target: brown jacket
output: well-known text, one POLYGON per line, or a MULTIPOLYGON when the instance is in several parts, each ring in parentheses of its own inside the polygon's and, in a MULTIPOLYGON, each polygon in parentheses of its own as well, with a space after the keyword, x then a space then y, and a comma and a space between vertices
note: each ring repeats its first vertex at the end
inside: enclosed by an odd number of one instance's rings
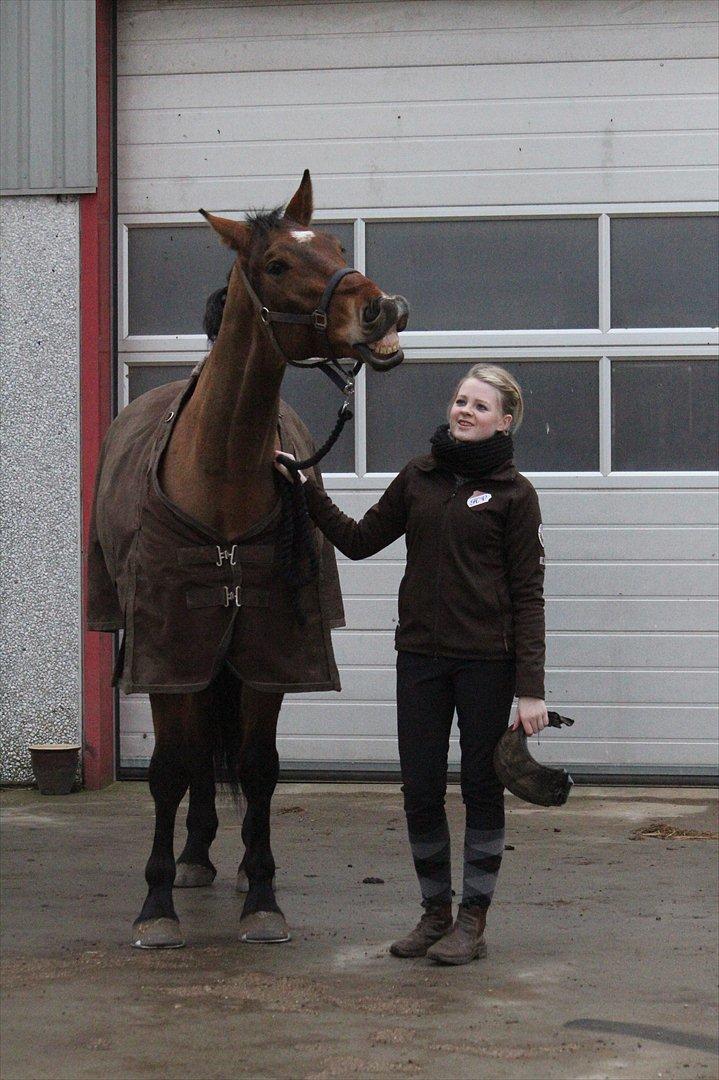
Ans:
POLYGON ((381 498, 358 523, 345 515, 311 482, 304 486, 312 519, 337 548, 352 560, 370 556, 406 533, 407 563, 399 591, 399 620, 395 640, 396 649, 441 656, 496 658, 516 658, 516 695, 544 698, 545 635, 543 590, 544 560, 538 497, 531 483, 508 462, 487 479, 460 481, 439 467, 431 455, 414 458, 396 477, 381 498))
MULTIPOLYGON (((320 577, 300 591, 300 603, 308 618, 303 628, 295 621, 276 552, 280 508, 249 532, 229 543, 209 528, 185 514, 166 497, 158 482, 158 465, 177 417, 196 384, 196 375, 190 381, 165 385, 139 397, 119 414, 105 437, 98 472, 87 556, 88 578, 87 626, 94 631, 126 631, 115 677, 125 692, 191 693, 207 686, 224 661, 245 681, 261 690, 289 692, 341 689, 330 636, 331 628, 345 624, 334 551, 319 533, 320 577)), ((281 402, 279 430, 281 445, 301 459, 314 452, 310 435, 293 410, 281 402)), ((313 471, 315 481, 321 485, 319 471, 313 471)))

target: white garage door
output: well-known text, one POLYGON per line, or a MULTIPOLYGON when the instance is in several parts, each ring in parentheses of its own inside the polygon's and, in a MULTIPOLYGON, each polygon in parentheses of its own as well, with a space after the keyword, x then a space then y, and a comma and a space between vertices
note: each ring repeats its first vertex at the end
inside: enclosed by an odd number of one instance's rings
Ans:
MULTIPOLYGON (((118 5, 119 401, 185 372, 206 350, 200 325, 205 297, 224 282, 228 261, 195 211, 200 206, 229 215, 287 200, 306 166, 313 174, 318 218, 341 236, 351 263, 412 301, 405 365, 386 376, 361 377, 354 430, 327 461, 327 484, 340 506, 357 517, 376 500, 402 463, 425 448, 457 374, 479 358, 503 363, 518 375, 527 395, 528 419, 518 439, 518 461, 540 492, 547 537, 548 701, 577 720, 572 732, 543 739, 538 755, 592 771, 700 772, 716 765, 716 386, 716 4, 702 1, 469 2, 232 3, 221 0, 126 0, 118 5)), ((397 544, 362 565, 339 561, 349 626, 334 635, 343 693, 287 697, 280 717, 280 749, 284 766, 376 768, 396 762, 392 633, 404 546, 397 544)), ((323 440, 336 410, 335 391, 312 373, 291 372, 283 392, 323 440)), ((140 697, 121 700, 121 762, 126 768, 145 765, 153 748, 148 701, 140 697)))

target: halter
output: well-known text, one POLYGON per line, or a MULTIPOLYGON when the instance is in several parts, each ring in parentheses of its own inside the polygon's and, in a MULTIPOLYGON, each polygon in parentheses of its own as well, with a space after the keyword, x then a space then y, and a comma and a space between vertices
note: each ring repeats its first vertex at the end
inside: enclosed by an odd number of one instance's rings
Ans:
MULTIPOLYGON (((243 269, 238 262, 237 267, 249 297, 265 329, 270 342, 275 352, 285 363, 295 367, 306 368, 319 367, 334 383, 347 398, 354 392, 354 381, 364 361, 351 361, 352 367, 349 373, 343 369, 340 362, 330 357, 314 357, 303 360, 292 360, 279 346, 270 323, 310 325, 324 338, 327 350, 331 348, 327 331, 328 323, 328 309, 338 284, 346 275, 360 272, 353 268, 343 267, 334 272, 327 282, 319 302, 314 310, 309 314, 270 311, 262 302, 256 293, 243 269)), ((349 409, 346 401, 343 408, 349 409)))
POLYGON ((319 367, 333 382, 346 398, 339 410, 335 427, 328 438, 310 459, 292 464, 296 483, 299 469, 313 466, 327 454, 339 437, 345 425, 354 416, 350 407, 350 399, 354 392, 355 379, 364 361, 350 361, 352 366, 349 372, 342 367, 340 361, 329 357, 308 359, 301 361, 294 360, 287 356, 279 345, 270 324, 272 323, 310 325, 324 337, 328 350, 330 346, 327 332, 328 320, 327 312, 337 285, 346 275, 360 272, 353 268, 343 267, 334 272, 327 282, 317 307, 309 314, 270 311, 260 300, 243 269, 238 262, 237 267, 249 297, 266 331, 269 341, 277 355, 287 364, 295 367, 306 368, 319 367))

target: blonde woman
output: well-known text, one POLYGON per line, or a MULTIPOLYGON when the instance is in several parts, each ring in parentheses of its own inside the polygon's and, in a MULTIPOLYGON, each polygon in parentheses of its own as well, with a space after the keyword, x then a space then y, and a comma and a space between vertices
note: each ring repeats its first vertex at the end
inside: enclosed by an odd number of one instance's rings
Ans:
POLYGON ((431 437, 431 453, 411 459, 359 523, 346 516, 310 481, 304 488, 311 518, 335 546, 352 560, 371 556, 405 534, 407 546, 406 569, 399 590, 399 623, 396 631, 398 740, 409 841, 425 910, 416 928, 389 947, 395 957, 427 956, 440 963, 464 964, 486 954, 484 931, 505 845, 503 791, 492 765, 493 750, 508 724, 513 697, 518 696, 517 721, 531 735, 548 725, 544 694, 544 564, 540 509, 535 489, 513 464, 512 432, 522 423, 523 403, 520 387, 508 371, 493 365, 474 365, 456 387, 448 409, 448 421, 431 437), (445 811, 449 735, 454 711, 458 714, 461 754, 461 789, 466 811, 463 883, 457 919, 453 922, 449 831, 445 811))

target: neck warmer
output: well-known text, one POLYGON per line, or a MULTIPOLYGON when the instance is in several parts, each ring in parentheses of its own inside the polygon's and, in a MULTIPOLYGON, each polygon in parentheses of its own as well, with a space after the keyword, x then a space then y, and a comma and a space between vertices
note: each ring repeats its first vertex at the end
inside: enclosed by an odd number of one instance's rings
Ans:
POLYGON ((439 465, 458 475, 474 479, 488 476, 500 466, 511 460, 513 456, 513 437, 498 431, 488 439, 477 442, 459 442, 450 436, 448 424, 440 425, 431 439, 432 455, 439 465))

